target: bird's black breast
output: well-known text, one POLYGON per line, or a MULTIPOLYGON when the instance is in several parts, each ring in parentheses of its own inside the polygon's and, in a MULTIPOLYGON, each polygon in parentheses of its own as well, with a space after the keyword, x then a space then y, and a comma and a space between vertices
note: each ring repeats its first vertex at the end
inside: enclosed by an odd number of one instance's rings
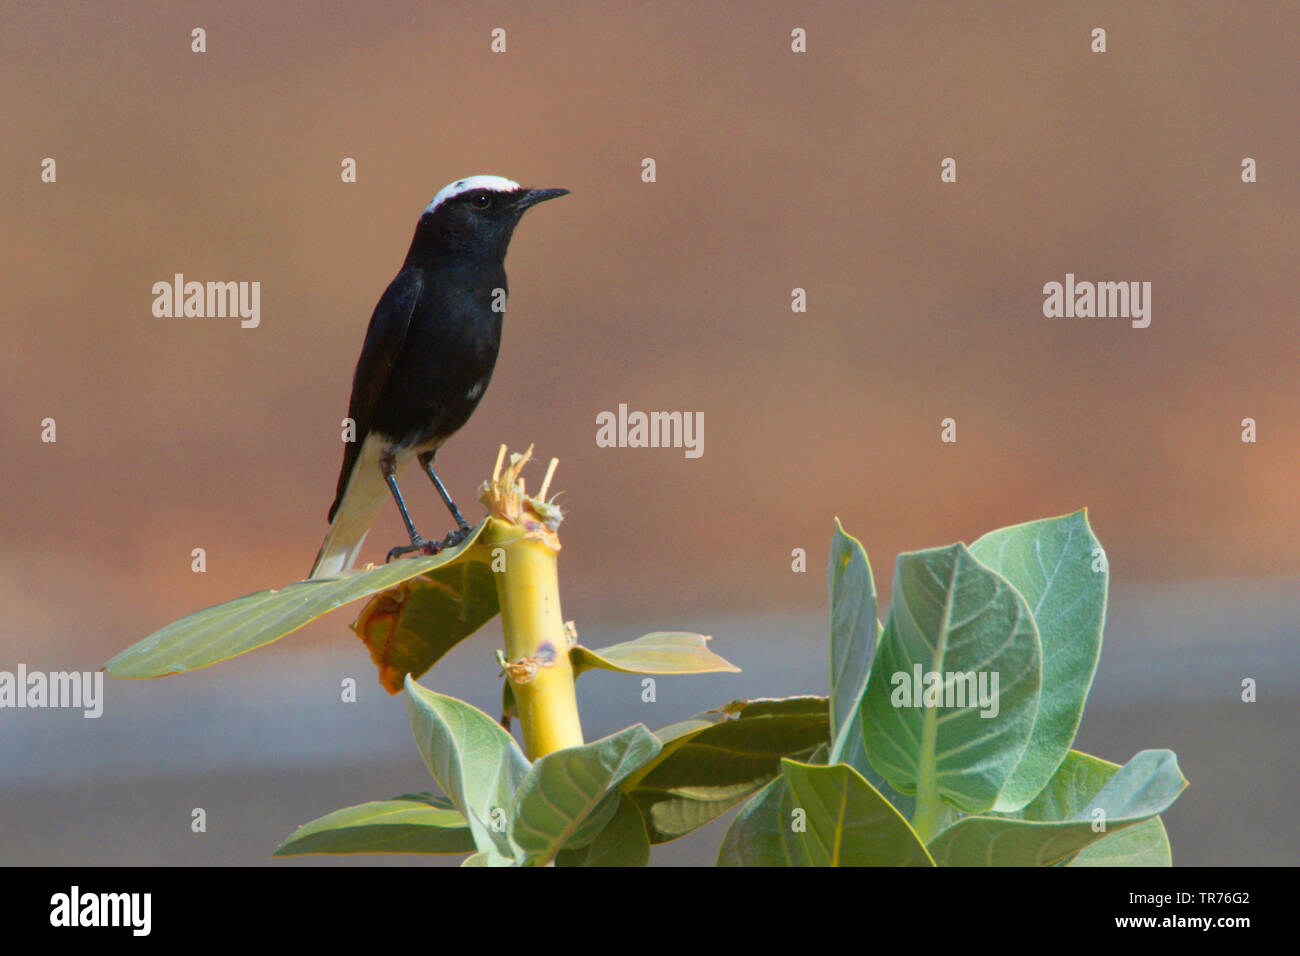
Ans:
POLYGON ((503 264, 477 262, 472 265, 421 270, 421 290, 410 316, 406 333, 369 424, 371 431, 402 446, 413 447, 445 439, 464 425, 477 406, 489 383, 500 346, 506 281, 503 264))

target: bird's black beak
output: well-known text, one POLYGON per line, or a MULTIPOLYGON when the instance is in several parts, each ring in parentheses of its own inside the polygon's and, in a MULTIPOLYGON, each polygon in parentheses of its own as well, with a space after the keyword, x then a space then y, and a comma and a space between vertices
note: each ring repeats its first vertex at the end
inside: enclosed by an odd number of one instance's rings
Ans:
POLYGON ((556 188, 552 189, 528 189, 515 203, 515 208, 521 212, 526 209, 541 202, 566 195, 571 191, 563 188, 556 188))

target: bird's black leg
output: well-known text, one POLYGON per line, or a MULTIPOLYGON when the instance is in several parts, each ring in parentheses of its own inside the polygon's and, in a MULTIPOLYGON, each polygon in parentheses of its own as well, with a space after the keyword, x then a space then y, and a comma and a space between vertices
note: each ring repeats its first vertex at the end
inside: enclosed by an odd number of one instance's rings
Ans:
POLYGON ((391 549, 385 560, 390 561, 396 557, 416 551, 429 551, 429 553, 437 553, 441 546, 427 542, 417 533, 401 494, 395 477, 396 465, 395 457, 391 450, 386 450, 380 457, 379 465, 382 474, 396 502, 406 527, 411 542, 409 546, 401 546, 391 549))
POLYGON ((436 450, 422 453, 417 457, 421 466, 427 473, 452 516, 457 523, 457 529, 446 536, 441 543, 443 547, 451 547, 462 542, 471 530, 469 525, 461 514, 434 470, 433 465, 436 450))

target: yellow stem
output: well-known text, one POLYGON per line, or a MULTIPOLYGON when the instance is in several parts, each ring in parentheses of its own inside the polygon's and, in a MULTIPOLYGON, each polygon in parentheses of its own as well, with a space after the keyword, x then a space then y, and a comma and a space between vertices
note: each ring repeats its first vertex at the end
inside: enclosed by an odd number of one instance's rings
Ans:
POLYGON ((559 511, 542 500, 525 497, 517 473, 529 456, 512 456, 511 464, 502 475, 499 468, 483 493, 492 515, 477 543, 493 552, 502 548, 503 568, 495 577, 509 666, 507 670, 517 708, 526 754, 533 760, 557 750, 583 744, 568 638, 560 604, 557 567, 559 511))

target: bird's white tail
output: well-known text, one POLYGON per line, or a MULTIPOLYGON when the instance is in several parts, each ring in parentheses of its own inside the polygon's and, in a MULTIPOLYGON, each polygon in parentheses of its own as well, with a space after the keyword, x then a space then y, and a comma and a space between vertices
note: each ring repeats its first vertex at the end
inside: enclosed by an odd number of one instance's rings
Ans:
POLYGON ((352 567, 370 528, 390 494, 379 467, 379 456, 386 443, 372 436, 368 436, 353 468, 343 497, 318 554, 309 578, 319 578, 335 576, 352 567))

